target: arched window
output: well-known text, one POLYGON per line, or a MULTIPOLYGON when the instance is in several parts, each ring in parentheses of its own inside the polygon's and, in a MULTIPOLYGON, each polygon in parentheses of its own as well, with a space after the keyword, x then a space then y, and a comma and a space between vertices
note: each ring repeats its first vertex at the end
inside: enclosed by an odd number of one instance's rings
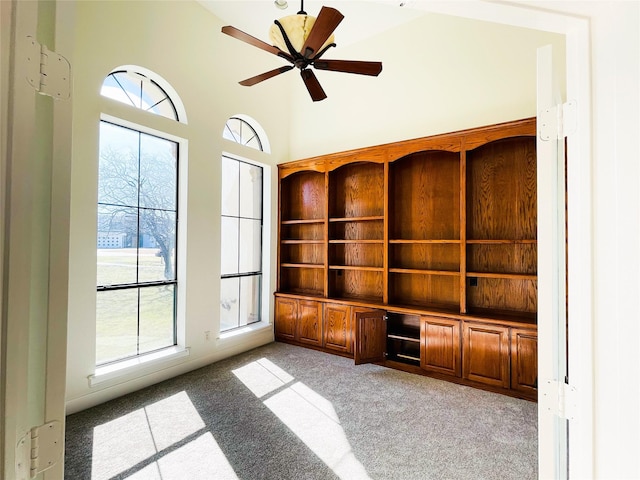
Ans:
MULTIPOLYGON (((222 332, 261 321, 263 289, 263 235, 265 166, 252 160, 223 155, 221 161, 222 186, 221 237, 221 290, 220 331, 222 332)), ((241 116, 233 116, 227 122, 224 129, 223 137, 240 144, 259 150, 269 143, 265 135, 259 135, 259 131, 264 132, 255 120, 251 123, 241 116)))
MULTIPOLYGON (((97 291, 96 330, 96 364, 100 365, 147 353, 176 345, 177 266, 176 262, 177 236, 179 144, 173 136, 142 125, 133 126, 126 118, 103 117, 100 122, 97 223, 97 291)), ((140 109, 178 121, 177 97, 170 98, 161 78, 145 70, 116 69, 105 78, 101 91, 103 96, 123 102, 140 109)))
POLYGON ((270 153, 270 147, 266 133, 259 123, 249 116, 241 114, 237 114, 228 119, 223 130, 223 138, 231 141, 266 153, 270 153))
POLYGON ((179 120, 177 111, 174 103, 166 92, 156 81, 141 73, 133 71, 119 70, 109 74, 104 81, 101 90, 101 95, 149 112, 175 120, 179 120))
POLYGON ((254 128, 247 122, 237 117, 231 117, 226 123, 224 128, 223 137, 234 142, 262 151, 263 149, 260 139, 254 128))

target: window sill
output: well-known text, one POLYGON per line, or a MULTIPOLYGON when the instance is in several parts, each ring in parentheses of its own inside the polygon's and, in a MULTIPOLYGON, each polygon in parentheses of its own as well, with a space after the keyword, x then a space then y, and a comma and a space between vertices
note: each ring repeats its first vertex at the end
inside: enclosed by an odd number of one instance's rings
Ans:
POLYGON ((247 334, 252 332, 256 332, 272 328, 272 324, 262 321, 248 325, 224 332, 220 332, 218 339, 221 341, 223 341, 247 334))
POLYGON ((117 379, 124 382, 126 376, 133 378, 140 375, 141 371, 166 363, 179 363, 174 361, 188 356, 190 352, 188 348, 177 346, 176 346, 130 359, 99 367, 97 367, 93 375, 88 376, 89 387, 93 387, 117 379))

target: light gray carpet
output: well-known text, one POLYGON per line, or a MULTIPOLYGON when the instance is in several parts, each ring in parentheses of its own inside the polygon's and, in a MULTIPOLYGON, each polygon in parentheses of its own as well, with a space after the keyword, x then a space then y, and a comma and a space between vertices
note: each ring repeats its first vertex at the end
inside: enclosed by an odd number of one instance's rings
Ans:
POLYGON ((342 479, 404 480, 441 479, 537 479, 537 404, 374 365, 355 366, 349 359, 280 343, 274 343, 67 417, 65 478, 71 480, 140 479, 167 480, 342 479))

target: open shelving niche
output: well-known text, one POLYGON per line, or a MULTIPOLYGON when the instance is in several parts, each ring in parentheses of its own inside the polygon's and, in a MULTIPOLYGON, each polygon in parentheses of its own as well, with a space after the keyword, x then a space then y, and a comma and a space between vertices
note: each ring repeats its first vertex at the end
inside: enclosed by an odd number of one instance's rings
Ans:
POLYGON ((281 179, 279 205, 280 227, 279 233, 280 239, 279 250, 279 291, 322 297, 325 295, 324 283, 326 264, 325 242, 326 244, 324 206, 326 202, 325 179, 323 173, 315 171, 300 171, 281 179))
POLYGON ((328 289, 330 298, 353 299, 380 303, 384 301, 384 230, 384 167, 383 163, 358 162, 340 166, 328 173, 329 182, 328 187, 329 194, 328 209, 329 235, 328 246, 329 256, 328 289))
MULTIPOLYGON (((319 319, 298 327, 302 332, 317 331, 318 338, 304 343, 329 348, 323 338, 342 345, 339 353, 357 357, 356 361, 385 361, 432 373, 448 375, 476 386, 489 385, 530 398, 536 397, 535 353, 537 292, 536 187, 535 118, 352 151, 283 164, 279 169, 279 269, 277 299, 323 302, 341 331, 337 333, 319 319), (364 321, 361 331, 369 338, 384 330, 385 338, 383 346, 358 345, 358 316, 364 321), (384 329, 376 325, 380 318, 387 319, 384 329), (336 312, 340 313, 340 323, 335 321, 336 312)), ((301 342, 302 337, 279 337, 287 341, 301 342)))

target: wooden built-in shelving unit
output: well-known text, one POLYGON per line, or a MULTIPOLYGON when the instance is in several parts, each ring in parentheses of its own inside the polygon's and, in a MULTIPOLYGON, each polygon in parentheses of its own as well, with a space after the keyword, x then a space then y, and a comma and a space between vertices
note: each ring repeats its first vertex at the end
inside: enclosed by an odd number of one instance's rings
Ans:
POLYGON ((356 357, 356 362, 373 361, 534 399, 537 391, 536 365, 537 243, 536 127, 534 118, 519 121, 344 152, 279 165, 279 238, 275 328, 277 339, 356 357), (370 343, 376 335, 382 338, 380 345, 370 343))

